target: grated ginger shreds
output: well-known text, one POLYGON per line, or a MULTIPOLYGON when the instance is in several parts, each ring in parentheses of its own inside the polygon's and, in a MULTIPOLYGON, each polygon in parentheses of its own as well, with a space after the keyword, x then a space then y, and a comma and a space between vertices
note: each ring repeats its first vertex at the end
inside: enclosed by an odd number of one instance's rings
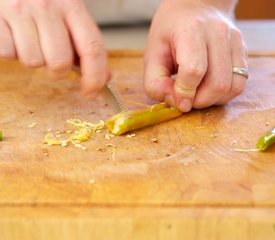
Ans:
POLYGON ((66 121, 75 127, 75 131, 72 131, 70 136, 66 139, 60 139, 52 133, 47 134, 44 139, 44 142, 49 145, 58 145, 62 146, 66 145, 70 143, 74 143, 72 144, 83 142, 88 140, 94 132, 98 131, 103 129, 105 125, 104 121, 100 120, 99 123, 95 124, 86 121, 82 121, 79 119, 70 119, 66 121))

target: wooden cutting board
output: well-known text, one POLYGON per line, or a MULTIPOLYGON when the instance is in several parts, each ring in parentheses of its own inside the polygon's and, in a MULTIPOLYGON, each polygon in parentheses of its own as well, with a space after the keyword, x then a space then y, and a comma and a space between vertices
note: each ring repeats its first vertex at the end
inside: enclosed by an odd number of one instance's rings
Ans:
MULTIPOLYGON (((226 106, 193 111, 175 120, 134 132, 136 136, 131 138, 121 136, 105 140, 106 131, 94 135, 85 145, 87 150, 78 149, 72 146, 64 147, 56 147, 43 144, 43 139, 48 129, 59 130, 65 128, 65 121, 73 117, 94 122, 106 119, 117 112, 110 100, 100 96, 94 101, 84 100, 79 93, 79 83, 72 72, 66 80, 49 80, 43 70, 28 70, 16 62, 0 62, 0 126, 5 136, 0 145, 0 240, 21 239, 121 239, 206 239, 211 240, 230 239, 275 239, 275 147, 264 153, 254 152, 241 153, 233 150, 237 148, 245 149, 254 148, 256 140, 275 124, 275 58, 251 58, 249 62, 251 75, 245 92, 226 106), (105 146, 112 143, 116 148, 105 146), (158 141, 152 142, 155 137, 158 141)), ((144 95, 142 88, 142 54, 124 53, 111 53, 110 64, 113 70, 113 81, 128 108, 139 108, 141 104, 149 104, 153 103, 144 95)))

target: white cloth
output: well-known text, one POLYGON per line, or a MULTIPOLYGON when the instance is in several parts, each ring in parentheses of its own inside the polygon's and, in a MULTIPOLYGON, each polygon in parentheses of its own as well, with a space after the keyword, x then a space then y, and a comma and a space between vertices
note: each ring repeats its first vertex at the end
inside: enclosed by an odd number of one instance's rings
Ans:
POLYGON ((152 18, 159 4, 160 0, 85 0, 86 5, 93 18, 95 19, 97 23, 102 24, 130 23, 145 21, 150 21, 152 18))

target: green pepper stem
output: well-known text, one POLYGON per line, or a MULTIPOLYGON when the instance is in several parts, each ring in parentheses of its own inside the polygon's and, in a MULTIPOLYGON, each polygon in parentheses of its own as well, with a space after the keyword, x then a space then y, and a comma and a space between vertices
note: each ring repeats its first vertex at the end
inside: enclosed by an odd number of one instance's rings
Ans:
POLYGON ((275 127, 274 127, 258 140, 256 146, 258 150, 263 151, 267 150, 269 147, 275 143, 275 127))

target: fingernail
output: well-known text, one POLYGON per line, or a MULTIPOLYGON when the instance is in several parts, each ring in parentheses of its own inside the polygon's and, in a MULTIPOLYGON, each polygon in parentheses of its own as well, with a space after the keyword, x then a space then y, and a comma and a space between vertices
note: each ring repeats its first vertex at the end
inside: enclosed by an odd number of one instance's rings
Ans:
POLYGON ((167 95, 166 97, 165 95, 164 101, 167 103, 171 106, 175 107, 175 103, 174 99, 171 95, 167 95))
POLYGON ((190 111, 192 107, 192 103, 191 100, 186 98, 187 99, 183 99, 181 102, 179 107, 182 112, 188 112, 190 111))

